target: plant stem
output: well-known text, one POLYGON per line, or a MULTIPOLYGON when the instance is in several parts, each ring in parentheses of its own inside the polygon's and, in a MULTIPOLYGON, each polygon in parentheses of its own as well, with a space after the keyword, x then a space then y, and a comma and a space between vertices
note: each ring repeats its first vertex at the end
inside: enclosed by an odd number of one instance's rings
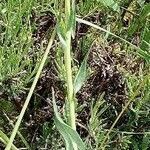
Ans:
MULTIPOLYGON (((28 143, 21 133, 19 131, 17 132, 18 136, 19 136, 26 147, 26 148, 30 150, 31 149, 28 143)), ((12 122, 6 114, 5 112, 4 114, 12 127, 14 128, 14 124, 12 122)), ((9 139, 8 140, 9 142, 9 139)))
MULTIPOLYGON (((74 95, 73 84, 72 77, 71 60, 71 37, 72 29, 69 29, 66 34, 66 42, 67 46, 64 52, 65 62, 66 71, 67 81, 67 96, 69 104, 69 122, 71 123, 69 123, 71 127, 75 130, 76 130, 75 119, 75 106, 74 95)), ((66 29, 67 27, 68 21, 70 14, 70 8, 71 10, 70 4, 70 0, 65 0, 65 8, 66 24, 66 29)))
MULTIPOLYGON (((68 116, 69 124, 72 128, 72 129, 76 130, 75 117, 76 119, 75 114, 75 103, 74 94, 73 81, 72 76, 71 59, 71 40, 72 28, 68 29, 68 23, 70 18, 71 12, 72 11, 71 8, 71 0, 65 0, 65 11, 66 27, 67 32, 66 35, 66 46, 67 44, 65 51, 64 50, 65 64, 66 69, 67 83, 67 97, 69 105, 69 109, 68 116)), ((74 150, 77 150, 78 149, 76 143, 73 143, 74 150)))
MULTIPOLYGON (((7 144, 9 141, 9 139, 5 133, 3 133, 0 129, 0 141, 6 145, 7 145, 7 144)), ((11 149, 14 150, 18 150, 18 148, 14 145, 12 143, 11 149)))
POLYGON ((76 130, 75 119, 75 105, 73 91, 73 85, 72 76, 71 61, 71 56, 70 52, 71 46, 70 47, 71 37, 71 33, 69 30, 67 33, 67 40, 66 38, 67 48, 66 47, 64 55, 65 57, 65 65, 66 69, 67 83, 67 96, 69 104, 69 122, 71 123, 69 123, 71 127, 75 130, 76 130))
POLYGON ((15 137, 20 125, 25 112, 30 100, 34 90, 36 86, 38 80, 40 76, 41 72, 43 68, 48 55, 50 49, 54 40, 55 36, 55 30, 54 30, 51 38, 49 42, 45 52, 43 58, 41 62, 38 70, 32 85, 29 92, 25 102, 22 109, 17 121, 13 130, 9 141, 5 149, 6 150, 10 150, 15 137))

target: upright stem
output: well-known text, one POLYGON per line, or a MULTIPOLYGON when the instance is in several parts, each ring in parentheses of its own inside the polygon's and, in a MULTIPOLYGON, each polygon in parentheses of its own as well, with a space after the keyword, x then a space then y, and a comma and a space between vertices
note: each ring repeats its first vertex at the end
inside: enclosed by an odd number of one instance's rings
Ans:
MULTIPOLYGON (((72 28, 69 28, 68 30, 68 24, 69 22, 72 9, 71 4, 71 0, 65 0, 65 18, 66 20, 65 21, 67 33, 66 31, 66 48, 64 52, 65 60, 66 73, 67 79, 67 100, 69 101, 67 101, 69 105, 68 104, 69 108, 68 117, 69 125, 70 125, 72 129, 76 130, 75 117, 76 119, 75 112, 75 104, 74 93, 72 77, 71 60, 71 40, 72 28)), ((77 148, 77 144, 75 143, 73 143, 73 146, 74 150, 75 150, 79 149, 77 148)))
POLYGON ((10 150, 15 137, 20 125, 26 110, 30 101, 31 97, 33 93, 39 78, 43 68, 46 60, 48 56, 49 51, 51 47, 55 37, 56 31, 54 30, 50 40, 49 41, 49 42, 43 57, 42 59, 36 75, 33 82, 27 97, 24 104, 19 116, 12 132, 11 136, 7 145, 5 149, 6 150, 10 150))
POLYGON ((75 119, 75 104, 73 94, 73 86, 72 75, 71 64, 71 60, 70 47, 71 49, 70 42, 71 42, 70 38, 71 34, 69 30, 67 33, 67 40, 66 38, 67 47, 65 51, 65 64, 66 68, 67 82, 67 97, 69 104, 69 119, 70 123, 69 123, 71 127, 75 130, 76 130, 75 119))
MULTIPOLYGON (((65 11, 66 27, 67 32, 66 35, 66 43, 67 45, 64 53, 65 57, 66 74, 67 76, 67 95, 69 106, 69 110, 68 117, 69 123, 72 128, 72 129, 76 130, 75 117, 75 104, 74 93, 72 77, 71 60, 71 40, 72 28, 69 28, 68 30, 68 22, 69 22, 72 9, 71 4, 71 0, 65 0, 65 11)), ((75 150, 79 149, 77 148, 77 144, 75 143, 73 143, 73 146, 74 150, 75 150)))
MULTIPOLYGON (((69 29, 66 34, 66 42, 67 46, 64 53, 65 59, 66 74, 67 78, 67 97, 69 104, 69 112, 68 117, 69 123, 72 128, 72 129, 76 130, 75 119, 75 106, 74 95, 73 84, 72 77, 71 60, 71 35, 72 31, 73 30, 69 29)), ((71 8, 71 4, 70 0, 65 0, 65 15, 66 23, 66 27, 67 29, 68 21, 70 16, 71 8)))

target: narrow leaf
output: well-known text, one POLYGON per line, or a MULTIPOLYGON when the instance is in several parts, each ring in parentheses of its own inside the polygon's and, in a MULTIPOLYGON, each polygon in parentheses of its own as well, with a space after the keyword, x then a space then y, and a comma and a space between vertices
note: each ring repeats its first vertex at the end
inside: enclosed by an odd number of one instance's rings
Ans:
POLYGON ((145 51, 141 50, 142 51, 139 51, 138 55, 144 59, 149 62, 150 60, 150 52, 145 51))
POLYGON ((67 47, 66 40, 66 35, 65 35, 67 31, 66 30, 64 26, 65 26, 65 25, 64 21, 61 21, 62 20, 58 17, 60 21, 59 24, 57 26, 57 34, 61 43, 65 49, 67 47))
POLYGON ((73 19, 72 32, 72 36, 74 40, 75 37, 76 26, 76 22, 75 15, 76 17, 75 4, 75 0, 72 0, 72 12, 73 16, 72 14, 73 19))
POLYGON ((101 3, 106 7, 108 7, 114 10, 115 11, 120 12, 120 8, 118 4, 118 3, 113 0, 96 0, 101 3))
POLYGON ((109 34, 115 37, 128 44, 137 50, 138 54, 144 58, 146 60, 150 60, 149 57, 150 59, 150 54, 145 53, 140 47, 138 47, 125 39, 120 37, 120 36, 117 35, 99 26, 88 21, 78 18, 76 18, 76 20, 77 22, 85 24, 90 26, 96 29, 100 30, 109 34))
POLYGON ((69 137, 65 130, 62 122, 60 123, 58 119, 54 118, 54 122, 58 130, 63 137, 65 141, 66 146, 66 150, 73 150, 73 146, 72 141, 70 138, 70 135, 69 137))
POLYGON ((54 90, 52 87, 52 92, 53 106, 54 110, 55 118, 54 117, 55 124, 60 133, 63 137, 65 141, 66 145, 66 149, 68 150, 72 150, 73 148, 73 143, 76 143, 79 149, 81 150, 85 150, 85 148, 84 144, 82 140, 76 131, 71 128, 71 127, 64 123, 59 114, 57 108, 54 94, 54 90))
MULTIPOLYGON (((6 146, 9 141, 9 139, 5 133, 3 133, 0 129, 0 141, 4 143, 6 146)), ((14 150, 18 150, 18 148, 13 144, 12 143, 11 149, 14 150)))
POLYGON ((11 146, 17 133, 23 117, 27 108, 33 93, 39 78, 45 63, 48 56, 49 50, 50 50, 53 43, 55 37, 55 33, 56 31, 54 30, 51 37, 49 41, 46 49, 42 59, 36 75, 33 82, 27 97, 24 104, 22 109, 20 113, 17 121, 12 132, 11 136, 7 145, 5 149, 6 150, 10 150, 11 148, 11 146))
POLYGON ((87 74, 87 62, 90 51, 91 50, 89 50, 86 55, 79 69, 74 81, 74 94, 76 94, 81 88, 86 80, 88 72, 87 74))
POLYGON ((57 34, 58 34, 59 39, 65 49, 67 46, 66 42, 62 35, 58 32, 57 34))
POLYGON ((87 75, 87 59, 83 60, 83 61, 79 69, 74 82, 74 92, 75 94, 80 90, 86 79, 87 75))

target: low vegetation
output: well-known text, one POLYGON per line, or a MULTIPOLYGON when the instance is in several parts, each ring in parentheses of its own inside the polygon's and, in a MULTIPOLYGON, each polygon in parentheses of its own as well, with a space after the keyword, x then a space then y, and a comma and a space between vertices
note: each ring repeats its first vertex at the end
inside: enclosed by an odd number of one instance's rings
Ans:
POLYGON ((70 150, 74 149, 87 150, 146 150, 150 149, 150 62, 150 4, 149 0, 79 0, 50 0, 52 1, 44 0, 1 0, 0 3, 0 115, 0 149, 11 150, 23 149, 36 150, 49 149, 56 150, 63 149, 70 150))

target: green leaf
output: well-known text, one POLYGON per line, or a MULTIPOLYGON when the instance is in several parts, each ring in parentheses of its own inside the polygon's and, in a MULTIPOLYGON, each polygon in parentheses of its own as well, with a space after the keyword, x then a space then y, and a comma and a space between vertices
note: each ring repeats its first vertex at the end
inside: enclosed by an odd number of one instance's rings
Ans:
POLYGON ((148 150, 150 142, 150 135, 144 135, 142 142, 142 146, 141 144, 142 150, 148 150))
POLYGON ((1 110, 5 110, 5 112, 9 113, 13 111, 15 108, 16 107, 12 104, 13 103, 7 100, 1 99, 0 102, 0 108, 1 110))
POLYGON ((66 150, 73 150, 73 146, 70 136, 69 137, 65 130, 63 124, 64 123, 59 120, 61 118, 57 119, 55 117, 54 121, 57 128, 60 133, 63 137, 65 141, 66 145, 66 150))
POLYGON ((96 0, 101 3, 106 7, 108 7, 114 10, 115 11, 120 12, 120 8, 118 4, 118 3, 113 0, 96 0))
POLYGON ((146 26, 146 22, 148 21, 146 21, 148 17, 150 14, 150 4, 145 5, 143 6, 141 11, 139 15, 140 16, 136 18, 131 25, 128 30, 129 35, 131 35, 139 29, 145 28, 146 26))
POLYGON ((75 7, 73 3, 72 6, 73 4, 72 8, 69 18, 67 22, 67 31, 71 30, 72 34, 72 37, 75 38, 76 22, 75 16, 76 16, 75 10, 74 6, 75 7))
POLYGON ((142 8, 143 4, 144 6, 145 0, 137 0, 137 2, 142 8))
POLYGON ((68 47, 67 46, 67 44, 64 37, 58 32, 59 33, 57 33, 60 41, 64 48, 68 47))
POLYGON ((74 94, 75 94, 80 90, 86 79, 87 75, 87 61, 89 53, 89 50, 85 57, 79 69, 74 81, 74 94))
POLYGON ((72 34, 73 40, 75 38, 76 26, 76 15, 75 6, 76 8, 75 4, 75 0, 72 0, 72 15, 73 19, 72 28, 72 34))
POLYGON ((150 60, 150 52, 145 51, 141 50, 139 50, 138 53, 138 55, 144 59, 149 62, 150 60))
POLYGON ((137 50, 138 54, 139 55, 143 58, 148 61, 150 61, 150 52, 147 52, 143 50, 139 47, 138 47, 125 39, 120 37, 120 36, 117 35, 103 28, 101 28, 101 27, 90 22, 79 18, 76 18, 76 20, 77 22, 85 24, 94 28, 100 30, 109 34, 115 37, 128 44, 137 50))
POLYGON ((145 18, 149 16, 150 14, 150 4, 147 4, 146 6, 145 4, 140 15, 140 19, 142 19, 142 21, 146 19, 145 18))
POLYGON ((150 29, 149 28, 150 26, 146 25, 145 26, 144 30, 141 36, 142 41, 140 45, 141 49, 144 49, 142 50, 146 51, 150 50, 150 43, 149 45, 150 41, 150 29))
POLYGON ((52 89, 52 93, 53 105, 55 117, 54 116, 54 121, 57 128, 60 133, 63 137, 65 141, 66 145, 66 150, 73 150, 73 143, 76 143, 79 149, 81 150, 85 150, 85 146, 82 140, 76 131, 71 128, 71 127, 64 123, 64 122, 61 118, 58 112, 55 99, 53 87, 52 89))
MULTIPOLYGON (((6 146, 9 141, 9 139, 5 133, 4 134, 2 130, 0 130, 0 141, 4 143, 6 146)), ((12 143, 11 149, 14 150, 18 150, 18 148, 14 145, 12 143)))
POLYGON ((66 31, 67 33, 65 26, 65 22, 58 17, 58 20, 60 20, 57 26, 57 34, 60 41, 64 48, 68 47, 67 46, 66 41, 66 31))

